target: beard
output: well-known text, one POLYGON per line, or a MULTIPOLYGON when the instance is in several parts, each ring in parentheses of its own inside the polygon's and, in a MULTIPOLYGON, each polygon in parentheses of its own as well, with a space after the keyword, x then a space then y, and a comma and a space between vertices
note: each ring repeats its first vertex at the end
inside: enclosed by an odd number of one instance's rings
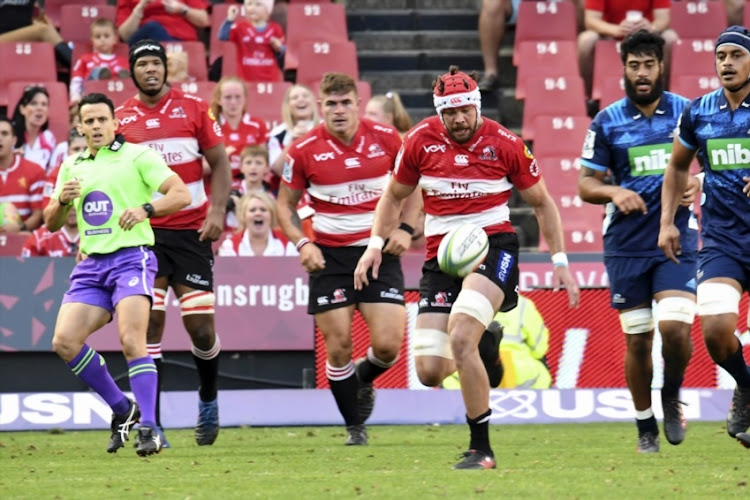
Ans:
POLYGON ((651 104, 660 98, 664 91, 662 82, 661 75, 653 83, 651 91, 646 94, 639 94, 633 83, 629 79, 625 78, 624 81, 625 90, 627 97, 633 101, 637 105, 646 106, 651 104))
POLYGON ((150 97, 156 96, 163 88, 166 85, 167 79, 166 71, 161 85, 158 89, 154 90, 146 90, 141 87, 135 77, 131 78, 137 89, 142 93, 150 97))

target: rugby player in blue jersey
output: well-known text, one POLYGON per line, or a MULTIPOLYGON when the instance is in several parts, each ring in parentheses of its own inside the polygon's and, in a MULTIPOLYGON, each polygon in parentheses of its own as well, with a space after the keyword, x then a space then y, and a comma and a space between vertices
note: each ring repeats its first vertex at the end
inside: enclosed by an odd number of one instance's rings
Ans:
POLYGON ((741 343, 735 334, 741 296, 750 286, 750 261, 747 253, 750 246, 750 220, 748 216, 750 185, 750 61, 750 32, 742 26, 732 26, 720 33, 715 46, 715 69, 722 87, 691 102, 681 115, 670 161, 664 176, 659 244, 666 256, 676 262, 685 256, 684 237, 675 222, 681 196, 687 182, 689 166, 696 154, 705 174, 701 234, 703 246, 699 253, 697 276, 697 303, 706 347, 713 360, 735 379, 736 386, 727 418, 727 432, 749 448, 750 442, 750 370, 743 356, 741 343))
POLYGON ((651 388, 653 373, 652 351, 655 316, 662 339, 662 355, 664 359, 664 384, 661 392, 665 436, 671 444, 680 444, 685 436, 686 425, 678 395, 692 351, 691 328, 695 313, 695 281, 697 250, 697 222, 689 208, 700 184, 694 177, 688 189, 684 187, 677 199, 675 224, 679 228, 683 253, 680 263, 673 262, 662 253, 657 244, 663 175, 671 152, 675 125, 680 114, 689 101, 683 97, 664 91, 662 85, 664 39, 658 34, 640 30, 627 37, 621 45, 626 96, 598 113, 587 133, 583 148, 578 188, 581 199, 592 204, 607 204, 604 237, 604 260, 610 282, 611 306, 618 311, 626 342, 625 375, 634 403, 638 433, 637 451, 643 453, 659 452, 659 431, 652 407, 651 388), (610 185, 605 179, 609 171, 613 181, 610 185), (654 315, 652 301, 657 303, 654 315))

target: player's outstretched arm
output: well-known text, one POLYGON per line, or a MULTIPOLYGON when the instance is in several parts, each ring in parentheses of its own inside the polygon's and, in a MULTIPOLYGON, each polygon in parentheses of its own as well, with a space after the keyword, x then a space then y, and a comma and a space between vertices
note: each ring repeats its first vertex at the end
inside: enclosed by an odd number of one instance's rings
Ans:
POLYGON ((658 244, 668 258, 676 263, 681 252, 680 233, 674 224, 674 218, 688 184, 689 168, 694 156, 695 151, 689 149, 683 145, 677 135, 674 140, 671 157, 665 171, 662 188, 660 229, 658 244))
POLYGON ((552 257, 554 266, 553 277, 553 291, 558 291, 562 285, 568 293, 569 307, 575 307, 579 304, 580 292, 579 287, 570 271, 565 253, 562 224, 559 212, 546 187, 544 179, 541 180, 527 189, 519 191, 522 197, 533 209, 541 232, 548 244, 550 253, 552 257))
POLYGON ((640 212, 645 214, 647 211, 647 206, 645 202, 637 192, 615 185, 605 184, 604 179, 606 172, 583 166, 582 165, 580 172, 578 184, 578 190, 580 198, 587 203, 596 204, 605 204, 611 202, 615 204, 620 212, 627 214, 634 212, 640 212))

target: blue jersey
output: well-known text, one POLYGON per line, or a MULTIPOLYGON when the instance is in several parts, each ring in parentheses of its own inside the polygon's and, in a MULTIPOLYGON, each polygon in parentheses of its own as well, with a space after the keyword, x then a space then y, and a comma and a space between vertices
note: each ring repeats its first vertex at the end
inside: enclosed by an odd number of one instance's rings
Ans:
MULTIPOLYGON (((662 255, 657 243, 660 226, 661 192, 664 172, 671 154, 675 127, 683 110, 689 103, 687 99, 665 91, 652 118, 645 117, 629 98, 619 100, 598 113, 587 133, 583 148, 581 165, 599 171, 610 171, 615 184, 638 193, 647 205, 648 214, 632 213, 626 215, 619 211, 612 202, 608 204, 604 236, 604 255, 609 256, 621 256, 644 257, 662 255)), ((697 222, 689 208, 681 206, 677 212, 675 222, 680 231, 683 251, 690 252, 697 251, 697 222)))
POLYGON ((704 247, 715 247, 743 261, 746 257, 750 242, 750 218, 747 213, 750 206, 750 201, 742 190, 746 183, 742 178, 750 175, 750 96, 746 98, 736 110, 732 111, 722 89, 720 88, 691 102, 683 112, 678 127, 678 138, 685 147, 693 151, 698 150, 697 157, 705 173, 703 189, 705 196, 702 208, 702 237, 704 247))

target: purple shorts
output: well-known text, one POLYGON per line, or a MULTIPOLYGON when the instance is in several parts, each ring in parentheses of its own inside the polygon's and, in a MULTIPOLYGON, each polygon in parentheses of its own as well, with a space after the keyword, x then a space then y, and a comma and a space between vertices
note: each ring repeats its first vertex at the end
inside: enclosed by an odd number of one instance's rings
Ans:
POLYGON ((101 307, 113 314, 117 303, 125 297, 136 295, 144 295, 152 300, 153 285, 157 268, 156 257, 146 246, 140 246, 121 249, 111 254, 90 256, 75 267, 70 277, 71 286, 64 296, 62 303, 74 302, 83 303, 101 307))

